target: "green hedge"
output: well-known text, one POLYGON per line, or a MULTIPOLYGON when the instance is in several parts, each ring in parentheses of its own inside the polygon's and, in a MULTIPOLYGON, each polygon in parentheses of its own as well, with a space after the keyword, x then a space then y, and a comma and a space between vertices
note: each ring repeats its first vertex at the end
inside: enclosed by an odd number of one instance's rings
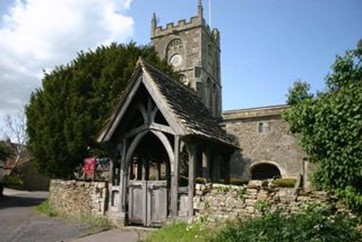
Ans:
POLYGON ((278 178, 280 179, 276 179, 271 182, 279 187, 294 187, 296 183, 296 179, 292 178, 278 178))
POLYGON ((324 241, 329 242, 354 241, 359 241, 361 235, 357 228, 357 220, 345 215, 339 215, 333 214, 330 208, 324 207, 319 205, 309 206, 302 214, 294 214, 288 217, 283 216, 280 212, 266 213, 264 216, 246 221, 242 221, 229 223, 218 233, 216 237, 209 240, 215 242, 232 242, 236 241, 241 242, 292 242, 324 241))
POLYGON ((4 178, 4 183, 6 187, 19 190, 24 190, 24 184, 23 177, 19 174, 14 173, 10 175, 6 175, 4 178))

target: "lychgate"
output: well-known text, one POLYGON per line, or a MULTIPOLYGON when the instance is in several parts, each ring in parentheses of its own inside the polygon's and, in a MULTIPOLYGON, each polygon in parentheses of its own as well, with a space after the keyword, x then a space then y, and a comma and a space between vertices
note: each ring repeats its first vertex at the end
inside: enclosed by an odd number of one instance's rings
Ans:
POLYGON ((194 91, 177 81, 171 79, 159 70, 140 59, 128 86, 109 121, 98 137, 98 142, 109 142, 116 148, 120 158, 111 163, 111 175, 109 187, 109 216, 127 224, 135 224, 145 226, 159 226, 168 219, 189 218, 194 214, 193 203, 195 180, 198 176, 206 181, 214 181, 227 180, 229 172, 229 158, 236 148, 218 124, 218 120, 213 117, 194 91))

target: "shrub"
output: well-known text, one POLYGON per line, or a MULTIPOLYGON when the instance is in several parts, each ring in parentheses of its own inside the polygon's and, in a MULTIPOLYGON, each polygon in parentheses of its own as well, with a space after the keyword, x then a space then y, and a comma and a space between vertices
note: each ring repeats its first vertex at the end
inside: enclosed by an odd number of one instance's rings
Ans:
POLYGON ((14 173, 10 174, 12 175, 6 175, 4 178, 4 183, 6 187, 19 190, 24 190, 24 183, 23 178, 20 174, 14 173))
POLYGON ((336 188, 336 193, 343 201, 346 206, 350 209, 359 213, 360 215, 362 212, 362 193, 352 186, 347 186, 346 188, 342 189, 343 188, 337 189, 336 188))
POLYGON ((230 178, 230 184, 233 185, 245 185, 249 182, 247 181, 246 181, 241 178, 230 178))
POLYGON ((195 183, 198 184, 206 184, 207 183, 207 179, 202 177, 196 177, 195 179, 195 183))
POLYGON ((247 242, 251 241, 256 242, 283 242, 330 241, 358 241, 361 235, 356 228, 357 221, 346 216, 333 214, 330 208, 317 205, 307 207, 303 213, 291 215, 288 217, 283 216, 279 211, 267 213, 263 216, 246 221, 232 222, 227 223, 224 229, 223 229, 210 241, 219 242, 233 242, 231 241, 247 242))
POLYGON ((278 178, 280 179, 276 179, 271 182, 279 187, 294 187, 296 183, 296 179, 292 178, 278 178))

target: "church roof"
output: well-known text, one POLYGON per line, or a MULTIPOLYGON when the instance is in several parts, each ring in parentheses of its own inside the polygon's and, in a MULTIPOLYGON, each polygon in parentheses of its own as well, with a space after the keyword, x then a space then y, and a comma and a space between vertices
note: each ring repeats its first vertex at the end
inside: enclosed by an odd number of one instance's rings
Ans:
POLYGON ((138 62, 131 82, 120 101, 120 104, 112 116, 110 121, 98 138, 99 143, 101 141, 107 140, 107 136, 111 135, 110 130, 113 126, 117 125, 117 114, 121 110, 126 98, 131 92, 132 88, 137 80, 141 80, 146 87, 150 92, 150 95, 154 98, 156 103, 159 102, 158 106, 163 106, 171 121, 170 126, 173 126, 176 134, 183 136, 192 135, 212 140, 234 146, 232 142, 228 137, 226 133, 219 125, 217 119, 213 117, 209 111, 204 105, 195 92, 178 81, 172 79, 155 67, 140 58, 138 62), (137 78, 141 72, 144 74, 144 78, 137 78))

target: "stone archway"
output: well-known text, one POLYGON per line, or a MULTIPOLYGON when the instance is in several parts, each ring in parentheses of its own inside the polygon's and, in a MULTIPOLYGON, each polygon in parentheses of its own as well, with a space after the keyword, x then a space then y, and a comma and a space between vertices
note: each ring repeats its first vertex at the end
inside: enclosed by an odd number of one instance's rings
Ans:
POLYGON ((263 163, 265 162, 261 163, 258 163, 253 165, 250 169, 251 179, 260 180, 270 179, 277 178, 281 178, 281 172, 277 165, 269 163, 263 163))

